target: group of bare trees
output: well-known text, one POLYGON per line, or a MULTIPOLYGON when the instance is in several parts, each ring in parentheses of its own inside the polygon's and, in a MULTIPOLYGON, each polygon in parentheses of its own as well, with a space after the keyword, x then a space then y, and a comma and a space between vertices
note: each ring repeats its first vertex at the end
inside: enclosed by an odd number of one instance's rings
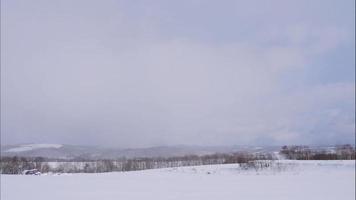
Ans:
POLYGON ((189 155, 185 156, 164 158, 160 157, 156 158, 139 158, 127 159, 123 158, 114 160, 87 160, 79 159, 70 161, 66 160, 54 161, 39 157, 35 158, 4 157, 1 158, 1 163, 0 167, 1 173, 8 174, 18 174, 25 170, 32 169, 37 169, 43 173, 45 172, 62 173, 93 173, 119 171, 130 171, 172 167, 191 166, 202 165, 221 164, 236 163, 247 163, 254 160, 267 159, 272 159, 272 155, 265 154, 233 153, 231 154, 216 154, 200 156, 194 155, 189 155))
POLYGON ((286 157, 286 159, 301 160, 355 160, 356 151, 354 146, 346 144, 348 145, 341 145, 333 147, 329 149, 323 149, 311 148, 308 146, 283 146, 280 152, 280 153, 286 157))
POLYGON ((45 159, 41 157, 30 158, 20 157, 15 156, 13 157, 1 157, 0 168, 0 173, 7 174, 19 174, 23 172, 25 170, 33 169, 37 169, 42 172, 47 172, 51 169, 46 161, 45 163, 45 159))

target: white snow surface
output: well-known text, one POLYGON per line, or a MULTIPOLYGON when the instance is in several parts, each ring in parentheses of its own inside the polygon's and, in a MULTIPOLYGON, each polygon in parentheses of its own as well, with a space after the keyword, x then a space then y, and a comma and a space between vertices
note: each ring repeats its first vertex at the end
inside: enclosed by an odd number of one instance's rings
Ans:
POLYGON ((236 164, 184 167, 127 172, 116 172, 96 174, 71 174, 32 176, 20 175, 1 175, 1 200, 40 200, 44 199, 59 200, 69 199, 74 200, 84 199, 89 200, 96 200, 100 199, 111 200, 123 199, 128 200, 216 200, 234 200, 238 199, 249 200, 298 200, 353 200, 355 196, 355 161, 279 161, 274 167, 262 170, 243 170, 236 164))
POLYGON ((37 149, 46 148, 57 148, 57 149, 62 147, 64 145, 58 144, 26 144, 24 145, 20 145, 19 147, 11 148, 5 151, 6 152, 20 152, 29 151, 37 149))

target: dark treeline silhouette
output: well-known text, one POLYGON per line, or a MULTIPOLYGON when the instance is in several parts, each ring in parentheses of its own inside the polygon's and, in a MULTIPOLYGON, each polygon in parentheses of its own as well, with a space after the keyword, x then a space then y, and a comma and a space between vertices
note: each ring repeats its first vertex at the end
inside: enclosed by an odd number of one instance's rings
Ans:
POLYGON ((328 149, 323 149, 311 148, 308 146, 283 146, 280 152, 280 154, 284 155, 286 159, 299 160, 355 160, 355 157, 356 153, 355 149, 356 148, 351 145, 347 144, 348 145, 341 145, 328 149))
POLYGON ((240 163, 238 164, 247 163, 257 160, 273 160, 273 156, 267 153, 263 154, 252 154, 239 152, 241 153, 223 154, 216 154, 200 156, 194 155, 189 155, 185 156, 164 158, 160 157, 154 158, 140 158, 128 159, 124 158, 113 160, 90 160, 79 158, 68 160, 62 160, 48 159, 40 157, 32 158, 16 157, 2 157, 0 169, 2 174, 20 174, 25 170, 36 169, 43 173, 51 172, 56 173, 93 173, 119 171, 130 171, 150 169, 176 167, 187 166, 206 165, 219 164, 240 163))
POLYGON ((41 171, 49 171, 49 167, 44 158, 40 157, 31 158, 19 157, 15 156, 13 157, 1 157, 0 169, 1 173, 8 174, 19 174, 23 172, 25 170, 33 169, 37 169, 41 171))

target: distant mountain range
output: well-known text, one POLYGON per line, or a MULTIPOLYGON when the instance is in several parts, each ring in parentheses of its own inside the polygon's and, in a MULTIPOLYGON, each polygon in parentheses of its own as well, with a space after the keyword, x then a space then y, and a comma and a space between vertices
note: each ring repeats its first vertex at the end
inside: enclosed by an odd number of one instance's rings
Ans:
POLYGON ((41 157, 61 159, 73 159, 77 158, 90 159, 112 159, 125 157, 127 158, 150 157, 166 157, 190 155, 204 155, 218 153, 246 152, 257 153, 276 152, 280 150, 280 146, 263 147, 249 146, 187 146, 183 145, 173 146, 163 146, 144 148, 133 148, 129 149, 111 148, 88 146, 63 145, 61 144, 22 144, 20 145, 9 145, 1 146, 1 156, 11 156, 34 157, 41 157))

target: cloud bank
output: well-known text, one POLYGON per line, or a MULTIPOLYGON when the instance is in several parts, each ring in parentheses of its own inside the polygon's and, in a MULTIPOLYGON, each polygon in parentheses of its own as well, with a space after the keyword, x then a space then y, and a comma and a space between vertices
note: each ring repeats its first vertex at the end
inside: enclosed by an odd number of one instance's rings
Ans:
POLYGON ((354 143, 355 133, 355 18, 354 1, 328 1, 274 1, 267 4, 255 1, 177 1, 173 2, 159 1, 102 1, 51 1, 12 1, 2 2, 1 23, 1 136, 3 144, 37 142, 134 147, 183 144, 194 145, 223 145, 246 144, 254 145, 354 143))

